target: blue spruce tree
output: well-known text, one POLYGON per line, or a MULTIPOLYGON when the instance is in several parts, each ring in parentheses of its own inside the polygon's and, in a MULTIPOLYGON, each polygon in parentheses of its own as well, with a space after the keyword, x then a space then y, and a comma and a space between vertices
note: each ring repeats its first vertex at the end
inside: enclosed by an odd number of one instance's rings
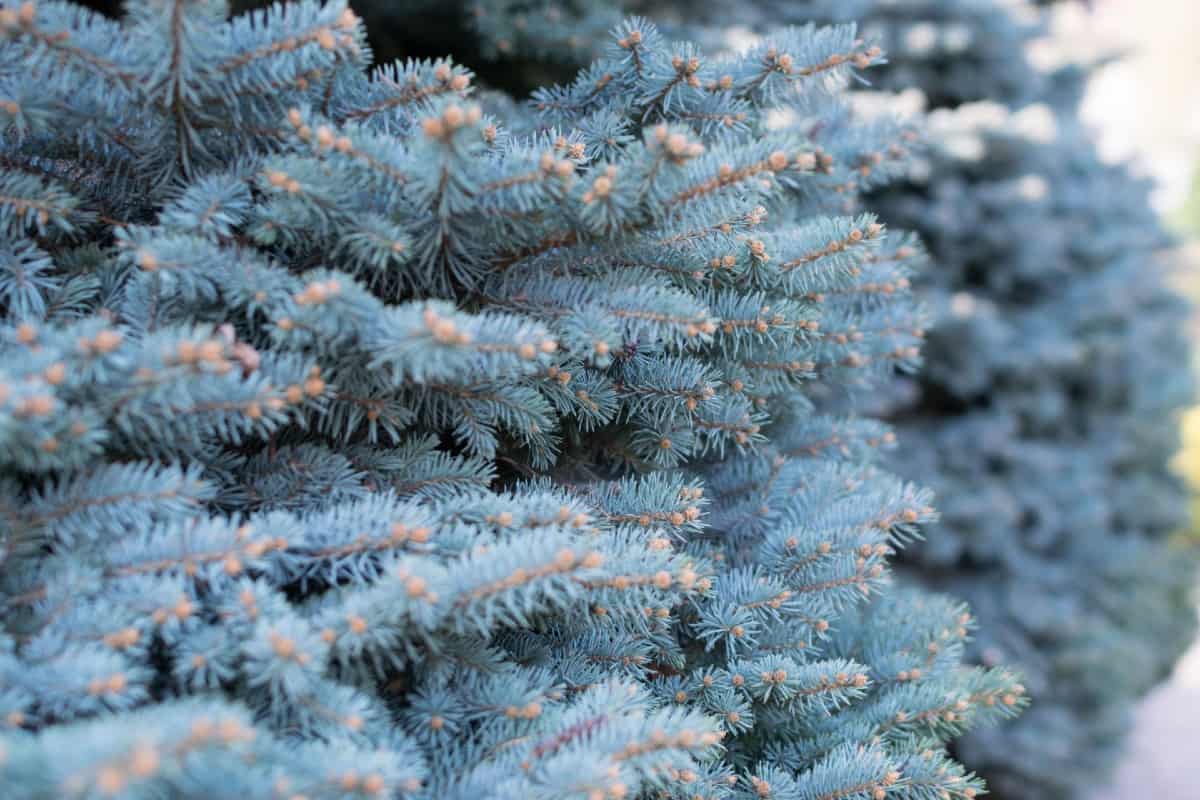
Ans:
POLYGON ((1011 725, 970 734, 956 745, 956 754, 986 777, 995 793, 1020 800, 1080 796, 1119 759, 1133 702, 1166 674, 1194 632, 1195 554, 1171 544, 1171 535, 1186 526, 1186 496, 1167 464, 1176 448, 1177 413, 1192 397, 1186 329, 1188 308, 1168 287, 1163 256, 1171 241, 1149 204, 1149 185, 1127 165, 1104 163, 1077 112, 1090 67, 1070 64, 1050 74, 1033 68, 1024 55, 1030 40, 1047 29, 1032 5, 984 0, 866 0, 850 3, 816 0, 791 4, 757 3, 764 15, 785 5, 798 15, 834 24, 851 12, 888 48, 889 60, 875 83, 888 87, 918 86, 936 110, 929 148, 909 177, 872 193, 864 202, 891 222, 918 231, 933 261, 916 279, 933 316, 923 371, 892 413, 904 457, 893 463, 899 473, 931 482, 943 517, 927 542, 904 553, 925 584, 967 599, 982 623, 969 655, 976 662, 1020 665, 1034 701, 1031 711, 1011 725))
POLYGON ((524 104, 473 87, 473 74, 448 59, 370 65, 363 24, 343 2, 300 2, 233 17, 214 0, 136 0, 114 21, 63 2, 0 8, 0 589, 0 782, 6 798, 694 798, 854 800, 973 798, 984 784, 945 754, 954 736, 1025 705, 1025 690, 1009 670, 961 664, 973 620, 957 600, 891 585, 888 558, 934 516, 928 492, 887 474, 876 455, 896 440, 881 423, 852 414, 854 392, 916 362, 924 316, 911 297, 905 256, 915 245, 856 208, 856 192, 904 171, 912 135, 900 122, 855 118, 840 92, 849 77, 882 57, 849 26, 786 28, 738 56, 714 59, 636 19, 620 24, 597 64, 524 104))
MULTIPOLYGON (((718 43, 734 24, 762 33, 781 23, 843 24, 858 19, 862 35, 884 47, 888 60, 866 76, 872 89, 920 89, 937 123, 924 153, 904 180, 866 189, 865 207, 896 225, 916 230, 928 244, 932 264, 917 272, 918 291, 933 315, 924 369, 888 411, 902 439, 893 467, 901 475, 932 483, 943 517, 927 544, 905 550, 910 575, 927 585, 967 599, 980 616, 982 632, 967 654, 975 662, 1019 664, 1036 702, 1018 722, 970 734, 954 750, 1004 797, 1038 800, 1080 796, 1117 761, 1133 702, 1166 674, 1194 631, 1195 554, 1171 545, 1170 536, 1187 522, 1184 490, 1166 466, 1176 446, 1176 413, 1191 397, 1183 302, 1168 289, 1161 256, 1170 240, 1149 205, 1147 185, 1126 165, 1104 163, 1079 118, 1078 106, 1092 65, 1070 63, 1050 73, 1034 67, 1025 55, 1031 41, 1049 30, 1038 3, 976 0, 743 0, 735 4, 671 4, 657 11, 671 27, 718 43)), ((890 278, 875 282, 873 291, 894 292, 902 284, 890 278)), ((919 248, 905 248, 908 263, 924 258, 919 248)))

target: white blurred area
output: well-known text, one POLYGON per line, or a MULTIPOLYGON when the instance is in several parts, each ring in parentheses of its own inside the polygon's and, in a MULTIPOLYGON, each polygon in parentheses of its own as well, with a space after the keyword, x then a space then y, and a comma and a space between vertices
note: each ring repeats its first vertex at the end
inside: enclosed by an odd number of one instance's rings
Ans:
POLYGON ((1082 0, 1061 3, 1054 13, 1054 40, 1034 55, 1051 61, 1063 55, 1089 57, 1120 52, 1122 59, 1101 69, 1092 79, 1083 109, 1084 118, 1098 131, 1104 156, 1115 159, 1131 158, 1161 182, 1155 201, 1166 212, 1182 206, 1191 188, 1200 146, 1200 0, 1082 0))
MULTIPOLYGON (((1167 215, 1181 207, 1194 189, 1200 149, 1200 0, 1096 0, 1065 3, 1055 14, 1053 39, 1035 54, 1049 62, 1063 56, 1094 56, 1118 51, 1124 57, 1100 70, 1092 79, 1083 109, 1084 117, 1097 134, 1105 157, 1131 160, 1160 184, 1154 202, 1167 215)), ((1200 786, 1192 773, 1200 741, 1200 646, 1194 646, 1167 681, 1144 700, 1137 711, 1134 729, 1113 780, 1084 795, 1094 800, 1140 800, 1151 797, 1166 800, 1200 800, 1200 786)), ((1183 266, 1193 285, 1200 256, 1196 242, 1187 248, 1183 266)))

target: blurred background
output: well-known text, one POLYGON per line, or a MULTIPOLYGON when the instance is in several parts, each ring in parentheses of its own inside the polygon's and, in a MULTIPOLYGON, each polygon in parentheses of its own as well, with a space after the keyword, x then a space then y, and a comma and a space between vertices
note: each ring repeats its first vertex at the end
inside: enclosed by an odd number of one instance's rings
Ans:
MULTIPOLYGON (((1065 54, 1088 55, 1118 51, 1124 57, 1102 69, 1090 82, 1082 113, 1095 130, 1106 158, 1130 159, 1159 183, 1153 200, 1184 239, 1176 268, 1176 278, 1187 295, 1200 302, 1200 53, 1195 46, 1200 34, 1200 2, 1196 0, 1096 0, 1089 4, 1066 4, 1055 9, 1054 36, 1034 56, 1051 61, 1065 54)), ((1110 787, 1096 795, 1097 800, 1131 800, 1153 797, 1189 800, 1200 797, 1200 790, 1190 769, 1200 737, 1200 645, 1193 645, 1169 679, 1141 702, 1129 745, 1110 787)), ((1184 415, 1184 449, 1176 463, 1200 497, 1200 406, 1184 415)), ((1193 339, 1200 342, 1200 321, 1192 320, 1193 339)), ((1200 505, 1194 505, 1194 517, 1200 522, 1200 505)))

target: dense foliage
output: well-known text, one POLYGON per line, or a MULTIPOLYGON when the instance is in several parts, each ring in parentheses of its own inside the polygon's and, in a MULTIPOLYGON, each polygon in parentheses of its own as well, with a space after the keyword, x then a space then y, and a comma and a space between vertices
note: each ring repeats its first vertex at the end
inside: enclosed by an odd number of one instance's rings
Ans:
MULTIPOLYGON (((1129 165, 1104 163, 1079 117, 1078 105, 1093 65, 1068 62, 1049 71, 1032 64, 1030 46, 1050 29, 1043 10, 1024 0, 741 0, 735 3, 658 3, 654 12, 675 28, 717 43, 742 28, 762 32, 783 23, 859 21, 863 36, 884 46, 887 62, 864 77, 867 91, 917 91, 936 121, 925 151, 902 180, 868 193, 864 205, 891 223, 917 231, 930 249, 931 265, 917 274, 917 290, 934 317, 923 372, 886 406, 902 440, 893 468, 936 489, 943 518, 926 543, 905 550, 915 579, 968 600, 980 616, 982 632, 968 653, 977 663, 1016 663, 1027 676, 1035 706, 1019 721, 965 737, 955 752, 1006 797, 1028 800, 1084 795, 1118 759, 1132 704, 1168 671, 1193 632, 1195 554, 1169 542, 1186 523, 1185 491, 1167 466, 1176 445, 1178 412, 1191 398, 1185 305, 1169 290, 1165 269, 1170 241, 1149 203, 1149 187, 1129 165)), ((598 13, 603 4, 571 3, 580 15, 598 13)))
MULTIPOLYGON (((862 9, 865 26, 928 26, 924 41, 1005 42, 1011 57, 978 66, 974 45, 962 51, 961 68, 945 66, 937 48, 919 47, 894 55, 898 74, 919 81, 932 105, 962 106, 934 114, 930 151, 908 177, 866 200, 891 222, 918 230, 934 265, 919 276, 919 289, 935 316, 920 379, 894 412, 903 454, 897 470, 933 483, 943 519, 925 544, 906 550, 924 583, 968 599, 982 623, 970 657, 982 662, 1019 664, 1035 701, 1029 713, 1011 725, 972 734, 955 751, 1007 799, 1082 797, 1118 760, 1134 702, 1166 674, 1193 634, 1195 554, 1170 542, 1187 524, 1186 491, 1167 466, 1177 446, 1178 413, 1192 398, 1186 306, 1167 284, 1170 240, 1150 203, 1150 186, 1128 165, 1103 162, 1076 106, 1088 71, 1078 65, 1039 75, 1023 57, 1031 9, 1024 4, 903 1, 862 9), (1013 91, 1011 76, 1034 75, 1019 80, 1031 91, 1013 91), (1028 107, 1019 114, 987 100, 1028 107)), ((886 38, 898 50, 906 37, 886 38)))
POLYGON ((961 666, 972 618, 956 600, 891 586, 888 558, 934 516, 928 492, 888 475, 875 459, 895 438, 881 423, 851 414, 853 391, 915 364, 924 322, 907 288, 916 245, 856 208, 855 195, 904 169, 911 133, 892 119, 858 120, 840 97, 847 78, 881 58, 850 26, 787 28, 737 56, 714 59, 636 19, 619 25, 601 61, 525 105, 472 88, 472 74, 449 60, 397 62, 365 72, 370 56, 360 18, 342 3, 297 3, 233 18, 213 0, 139 0, 116 22, 56 1, 0 9, 0 603, 0 782, 7 798, 695 798, 973 798, 983 783, 946 756, 945 742, 981 721, 1019 711, 1025 690, 1006 669, 961 666))
POLYGON ((1084 788, 1087 774, 1103 774, 1117 759, 1133 702, 1165 675, 1193 634, 1194 554, 1169 543, 1187 524, 1186 491, 1167 465, 1177 446, 1178 412, 1191 398, 1186 305, 1168 289, 1158 254, 1168 242, 1149 204, 1147 188, 1123 166, 1101 163, 1090 140, 1063 119, 1045 141, 1033 136, 1021 117, 967 122, 963 111, 943 139, 954 144, 932 156, 929 174, 875 199, 878 209, 917 228, 946 269, 931 274, 926 294, 940 311, 929 341, 929 362, 911 403, 895 413, 909 460, 900 472, 934 476, 944 516, 938 533, 913 553, 927 583, 966 596, 989 625, 975 643, 979 660, 1022 664, 1038 702, 1029 715, 1000 735, 982 734, 961 744, 960 753, 1015 797, 1059 797, 1084 788))

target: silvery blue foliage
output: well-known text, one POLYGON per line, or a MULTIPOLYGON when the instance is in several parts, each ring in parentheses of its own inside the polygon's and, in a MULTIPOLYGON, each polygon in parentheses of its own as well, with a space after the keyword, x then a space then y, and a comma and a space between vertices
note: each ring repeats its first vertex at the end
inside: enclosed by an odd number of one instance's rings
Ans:
POLYGON ((854 391, 916 364, 925 318, 908 289, 915 245, 858 208, 856 193, 903 171, 913 134, 897 120, 859 121, 841 98, 848 78, 881 58, 850 26, 786 28, 740 55, 714 58, 636 18, 619 24, 598 63, 522 105, 474 92, 471 72, 446 59, 369 67, 362 22, 343 2, 283 4, 232 19, 219 1, 143 0, 114 22, 57 1, 0 9, 0 604, 0 782, 9 798, 357 798, 973 798, 983 782, 946 756, 945 744, 978 723, 1020 711, 1026 690, 1007 669, 962 666, 972 616, 957 600, 891 586, 888 559, 935 516, 927 490, 891 476, 877 459, 896 439, 880 422, 848 413, 854 391))
POLYGON ((1177 446, 1177 412, 1193 398, 1187 332, 1188 307, 1169 287, 1169 237, 1149 202, 1149 184, 1128 165, 1103 161, 1076 108, 1089 70, 1076 64, 1042 75, 1022 55, 1035 13, 1026 3, 880 1, 858 9, 866 27, 924 26, 938 42, 950 36, 1008 50, 1007 59, 978 58, 974 46, 947 60, 924 47, 904 54, 898 37, 887 38, 893 63, 917 65, 895 73, 923 91, 931 105, 959 107, 934 113, 929 149, 910 176, 866 199, 867 206, 893 223, 916 229, 929 250, 932 266, 919 274, 918 288, 935 316, 919 380, 894 412, 904 458, 894 463, 901 473, 932 481, 943 517, 926 542, 905 552, 927 585, 966 598, 982 621, 971 659, 1020 665, 1034 700, 1030 713, 1010 725, 971 734, 955 750, 1005 798, 1081 797, 1117 761, 1133 703, 1167 672, 1193 634, 1194 554, 1169 540, 1188 523, 1185 490, 1167 466, 1177 446))
POLYGON ((671 24, 719 41, 736 25, 760 32, 782 22, 859 23, 864 36, 883 45, 888 62, 864 76, 868 90, 918 90, 935 119, 922 154, 907 177, 868 194, 864 206, 893 224, 916 231, 929 249, 930 265, 916 272, 917 289, 934 318, 920 377, 904 385, 890 412, 902 441, 893 468, 936 489, 943 518, 926 542, 905 551, 914 578, 969 600, 983 624, 968 656, 979 663, 1016 663, 1026 675, 1035 704, 1019 721, 966 736, 954 751, 1005 797, 1039 800, 1083 794, 1116 761, 1132 703, 1167 672, 1193 631, 1194 555, 1167 542, 1186 522, 1185 492, 1166 466, 1176 446, 1176 413, 1191 397, 1185 306, 1169 289, 1162 258, 1170 240, 1149 204, 1148 186, 1128 165, 1105 163, 1076 110, 1093 64, 1068 64, 1046 73, 1032 64, 1027 49, 1049 29, 1041 9, 1023 0, 746 0, 733 4, 670 4, 671 24))
POLYGON ((943 270, 931 271, 924 292, 940 321, 930 333, 926 367, 910 404, 894 412, 912 475, 931 475, 943 501, 940 530, 912 552, 928 584, 967 598, 989 625, 975 643, 976 659, 1022 665, 1037 703, 1030 714, 998 734, 983 732, 960 743, 959 753, 1009 796, 1063 797, 1112 765, 1129 722, 1130 704, 1166 674, 1192 634, 1193 555, 1168 541, 1187 524, 1186 492, 1167 464, 1176 447, 1177 413, 1191 398, 1186 304, 1169 289, 1159 252, 1169 243, 1148 201, 1147 186, 1122 165, 1102 163, 1091 140, 1067 117, 1059 117, 1047 139, 1032 135, 1021 117, 967 122, 973 109, 963 107, 945 137, 967 147, 935 149, 928 173, 872 200, 882 212, 918 229, 943 270))

